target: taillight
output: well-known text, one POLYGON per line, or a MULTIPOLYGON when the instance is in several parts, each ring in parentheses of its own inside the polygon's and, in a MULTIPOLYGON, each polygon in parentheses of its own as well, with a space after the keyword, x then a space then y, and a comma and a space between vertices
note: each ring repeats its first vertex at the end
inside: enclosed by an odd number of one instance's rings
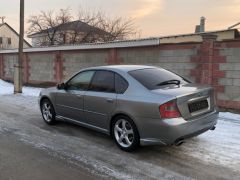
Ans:
POLYGON ((181 116, 180 112, 179 111, 175 100, 171 101, 170 101, 164 104, 160 105, 159 110, 160 110, 160 114, 162 118, 177 118, 181 116))

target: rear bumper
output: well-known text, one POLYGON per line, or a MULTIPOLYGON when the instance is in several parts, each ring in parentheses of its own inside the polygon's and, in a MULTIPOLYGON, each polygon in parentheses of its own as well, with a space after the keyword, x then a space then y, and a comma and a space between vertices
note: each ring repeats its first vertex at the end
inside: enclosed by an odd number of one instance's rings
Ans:
POLYGON ((138 121, 139 127, 138 127, 141 139, 140 140, 141 145, 158 145, 156 144, 165 145, 170 145, 174 144, 180 140, 182 140, 196 136, 210 129, 217 124, 218 116, 218 112, 219 111, 215 110, 214 111, 191 120, 192 121, 187 121, 182 118, 166 119, 163 120, 159 119, 142 119, 138 121))

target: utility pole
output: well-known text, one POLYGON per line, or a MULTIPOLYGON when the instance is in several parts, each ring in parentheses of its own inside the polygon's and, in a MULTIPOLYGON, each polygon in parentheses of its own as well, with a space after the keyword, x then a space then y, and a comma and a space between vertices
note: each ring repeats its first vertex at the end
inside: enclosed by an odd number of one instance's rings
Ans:
POLYGON ((18 61, 14 68, 14 93, 22 93, 22 67, 23 55, 23 50, 24 32, 24 0, 20 0, 20 25, 19 42, 19 46, 18 61))

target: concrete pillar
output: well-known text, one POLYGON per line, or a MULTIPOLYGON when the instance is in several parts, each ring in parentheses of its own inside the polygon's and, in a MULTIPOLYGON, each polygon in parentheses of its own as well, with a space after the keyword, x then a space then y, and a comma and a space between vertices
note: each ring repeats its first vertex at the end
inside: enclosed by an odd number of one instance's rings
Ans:
POLYGON ((29 73, 29 59, 27 54, 25 53, 24 53, 22 65, 23 67, 23 83, 27 84, 28 83, 30 74, 29 73))
POLYGON ((0 54, 0 79, 4 79, 4 67, 3 54, 0 54))
POLYGON ((117 49, 115 48, 113 48, 109 50, 108 58, 106 59, 106 63, 109 65, 117 65, 122 63, 124 61, 122 59, 118 57, 117 49))
POLYGON ((200 74, 199 72, 200 76, 199 78, 200 83, 204 84, 208 84, 212 85, 213 83, 213 66, 214 54, 214 50, 215 46, 214 45, 217 38, 217 35, 209 34, 203 34, 202 37, 203 41, 201 45, 199 50, 200 62, 200 74))
POLYGON ((220 56, 219 46, 219 42, 216 41, 217 37, 216 35, 209 34, 205 34, 203 35, 202 36, 203 41, 201 44, 198 48, 198 53, 197 55, 192 57, 192 62, 196 63, 197 64, 196 69, 192 70, 192 75, 196 78, 196 82, 199 83, 204 84, 208 84, 214 87, 216 99, 218 105, 221 105, 219 100, 217 98, 218 93, 224 93, 225 91, 225 86, 219 84, 219 79, 225 77, 225 72, 219 69, 221 63, 226 63, 226 57, 221 55, 220 56))
POLYGON ((63 80, 64 79, 63 74, 63 60, 61 51, 57 51, 55 55, 55 79, 57 83, 61 83, 63 80))

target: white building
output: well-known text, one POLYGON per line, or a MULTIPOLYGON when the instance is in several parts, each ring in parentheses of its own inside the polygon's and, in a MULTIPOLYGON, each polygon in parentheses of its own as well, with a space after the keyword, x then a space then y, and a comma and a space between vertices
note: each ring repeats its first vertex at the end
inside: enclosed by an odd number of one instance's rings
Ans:
MULTIPOLYGON (((11 26, 6 23, 0 23, 0 50, 3 49, 14 49, 18 48, 19 44, 19 35, 11 26)), ((32 46, 25 40, 24 41, 24 48, 27 48, 32 46)))
POLYGON ((111 35, 105 31, 78 20, 74 21, 63 24, 47 29, 28 35, 28 38, 31 38, 33 47, 44 46, 60 45, 71 44, 87 43, 91 43, 99 41, 103 37, 107 37, 111 35))

